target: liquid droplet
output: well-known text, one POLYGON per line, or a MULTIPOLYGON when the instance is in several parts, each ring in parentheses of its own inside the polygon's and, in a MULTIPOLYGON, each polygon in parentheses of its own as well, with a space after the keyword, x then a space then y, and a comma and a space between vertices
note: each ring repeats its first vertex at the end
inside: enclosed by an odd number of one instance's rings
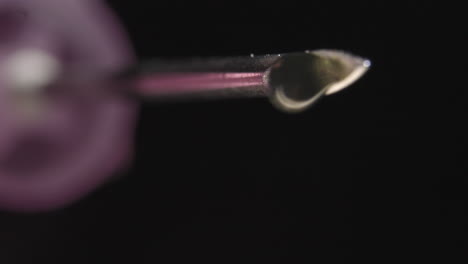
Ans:
POLYGON ((273 64, 267 72, 266 80, 270 91, 270 98, 273 104, 281 110, 288 112, 299 112, 304 110, 310 106, 325 94, 330 94, 341 90, 347 87, 362 76, 367 70, 370 65, 370 61, 340 51, 326 50, 320 50, 306 53, 296 53, 284 55, 273 64))

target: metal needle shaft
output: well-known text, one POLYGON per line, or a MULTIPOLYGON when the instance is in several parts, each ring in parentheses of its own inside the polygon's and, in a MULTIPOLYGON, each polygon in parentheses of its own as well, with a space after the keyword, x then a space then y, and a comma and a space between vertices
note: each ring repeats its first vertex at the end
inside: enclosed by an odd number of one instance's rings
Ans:
POLYGON ((290 53, 279 55, 273 55, 227 58, 196 59, 176 61, 152 61, 133 70, 131 85, 134 93, 147 98, 195 96, 196 95, 227 96, 267 96, 277 108, 287 112, 298 112, 307 108, 323 95, 336 92, 348 86, 358 79, 366 72, 370 65, 368 60, 341 51, 329 50, 318 50, 299 53, 290 53))

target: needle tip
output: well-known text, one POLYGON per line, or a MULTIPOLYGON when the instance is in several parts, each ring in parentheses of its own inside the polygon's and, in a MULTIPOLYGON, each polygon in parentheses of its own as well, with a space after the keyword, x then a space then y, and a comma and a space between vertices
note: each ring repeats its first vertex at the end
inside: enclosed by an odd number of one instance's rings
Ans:
POLYGON ((345 52, 334 50, 316 50, 303 53, 298 53, 286 54, 276 61, 268 70, 265 76, 265 81, 270 91, 270 98, 273 104, 281 110, 287 112, 299 112, 305 110, 323 96, 338 92, 349 86, 365 74, 371 65, 370 60, 355 56, 345 52))

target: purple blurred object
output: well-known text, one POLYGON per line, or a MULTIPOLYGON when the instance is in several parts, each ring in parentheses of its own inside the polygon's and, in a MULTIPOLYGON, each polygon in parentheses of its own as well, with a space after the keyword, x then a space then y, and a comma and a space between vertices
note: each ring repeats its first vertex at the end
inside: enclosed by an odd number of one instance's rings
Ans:
MULTIPOLYGON (((131 159, 133 144, 133 134, 137 112, 137 103, 121 97, 109 97, 103 100, 98 97, 79 97, 67 95, 67 92, 30 100, 23 98, 14 91, 9 83, 10 76, 5 65, 15 54, 31 54, 31 51, 40 51, 57 59, 60 66, 60 75, 83 80, 92 80, 100 75, 114 72, 133 63, 134 59, 131 49, 116 20, 100 1, 94 0, 0 0, 0 204, 0 208, 21 211, 35 211, 59 208, 80 198, 104 182, 116 172, 126 166, 131 159), (30 107, 39 109, 40 115, 31 117, 18 110, 17 106, 24 103, 30 107)), ((97 81, 83 88, 99 90, 112 89, 109 85, 96 85, 97 81)), ((65 91, 71 88, 63 85, 55 88, 65 91)))

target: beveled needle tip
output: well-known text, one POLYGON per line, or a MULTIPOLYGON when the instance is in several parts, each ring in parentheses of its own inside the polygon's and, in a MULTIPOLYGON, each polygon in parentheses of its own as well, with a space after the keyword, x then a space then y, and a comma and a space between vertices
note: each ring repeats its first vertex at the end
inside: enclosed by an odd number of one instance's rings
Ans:
POLYGON ((303 53, 292 53, 281 56, 266 72, 264 78, 269 91, 269 97, 274 106, 283 111, 292 113, 302 111, 306 109, 324 95, 335 93, 349 86, 361 77, 369 68, 371 64, 369 60, 341 51, 335 50, 316 50, 303 53))

